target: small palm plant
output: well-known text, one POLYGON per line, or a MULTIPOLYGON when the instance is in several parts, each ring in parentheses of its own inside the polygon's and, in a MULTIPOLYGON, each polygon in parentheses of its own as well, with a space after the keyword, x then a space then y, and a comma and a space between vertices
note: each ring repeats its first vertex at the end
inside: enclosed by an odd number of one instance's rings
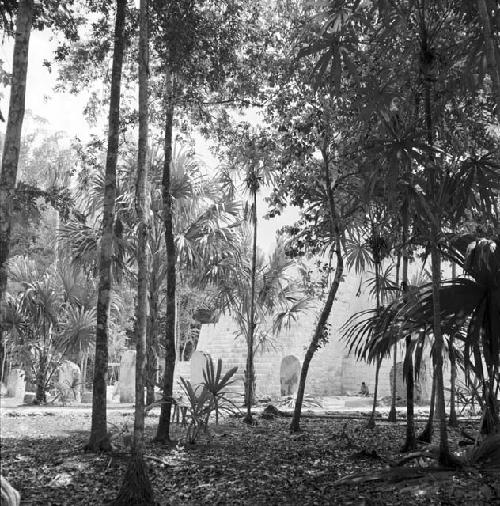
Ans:
POLYGON ((203 374, 204 383, 194 388, 190 381, 181 377, 180 381, 187 398, 189 405, 189 415, 190 419, 186 435, 186 439, 190 444, 194 443, 202 430, 207 432, 209 419, 213 411, 215 412, 216 424, 218 424, 219 410, 233 411, 228 405, 235 406, 226 396, 226 387, 233 382, 232 378, 237 371, 237 367, 232 368, 222 375, 222 360, 218 358, 217 369, 216 369, 212 358, 208 356, 203 374))
POLYGON ((218 358, 217 369, 215 371, 214 363, 211 357, 207 357, 206 366, 203 372, 204 384, 204 388, 209 392, 212 397, 215 413, 216 426, 218 424, 219 412, 219 408, 226 408, 220 403, 223 402, 232 403, 226 396, 225 388, 235 381, 231 379, 237 371, 238 367, 233 367, 222 376, 222 359, 218 358))

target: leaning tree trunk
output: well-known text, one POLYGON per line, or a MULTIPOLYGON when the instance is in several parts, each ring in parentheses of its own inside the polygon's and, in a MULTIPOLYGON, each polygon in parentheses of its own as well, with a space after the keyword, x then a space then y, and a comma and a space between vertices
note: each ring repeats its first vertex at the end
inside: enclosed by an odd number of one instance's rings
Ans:
POLYGON ((107 431, 106 394, 106 385, 108 362, 108 336, 112 281, 113 233, 115 214, 116 186, 116 173, 119 142, 120 107, 120 94, 124 47, 124 33, 126 6, 126 0, 117 0, 114 41, 114 50, 112 67, 110 101, 108 124, 108 141, 105 171, 103 213, 102 234, 99 257, 99 278, 97 308, 97 321, 93 385, 92 418, 90 439, 86 447, 89 450, 98 452, 112 450, 107 431))
POLYGON ((166 281, 167 287, 166 310, 165 341, 165 364, 163 394, 163 401, 155 440, 162 442, 170 442, 170 421, 172 404, 173 384, 176 356, 176 255, 173 226, 173 202, 171 190, 172 135, 174 110, 173 97, 173 77, 167 65, 167 69, 165 73, 166 103, 164 151, 165 150, 162 184, 162 188, 167 268, 166 281))
POLYGON ((334 279, 329 290, 328 295, 316 326, 314 334, 308 348, 302 365, 295 406, 290 428, 291 433, 299 432, 301 412, 305 389, 306 381, 310 363, 316 351, 325 340, 326 325, 330 314, 333 303, 342 279, 344 267, 341 246, 339 222, 334 200, 330 177, 328 156, 325 150, 322 151, 324 172, 326 183, 329 209, 330 233, 330 237, 336 254, 337 264, 334 279))
POLYGON ((488 10, 487 0, 477 0, 477 5, 480 21, 482 26, 484 43, 485 43, 485 52, 488 72, 492 81, 493 87, 493 92, 496 103, 496 111, 498 120, 500 121, 500 71, 497 58, 498 46, 488 10))
MULTIPOLYGON (((411 351, 411 336, 407 335, 405 339, 406 349, 405 359, 406 371, 405 377, 406 383, 406 437, 405 442, 402 448, 403 452, 413 451, 416 447, 415 425, 414 418, 414 374, 413 359, 411 351)), ((408 200, 406 196, 403 204, 402 211, 402 241, 404 250, 408 247, 409 217, 408 200)), ((408 291, 408 253, 404 251, 402 262, 402 284, 403 298, 408 291)))
POLYGON ((135 203, 138 221, 137 236, 137 300, 136 335, 136 360, 134 426, 132 452, 122 486, 115 502, 115 506, 124 505, 148 506, 155 503, 152 488, 143 459, 145 409, 144 392, 146 365, 147 328, 148 318, 148 279, 149 275, 148 242, 148 221, 149 211, 147 201, 148 169, 147 156, 148 128, 148 57, 149 53, 148 18, 148 0, 140 0, 140 11, 139 22, 140 28, 138 58, 139 88, 139 108, 138 158, 135 203))
POLYGON ((28 50, 33 18, 33 0, 20 0, 18 4, 15 41, 13 52, 13 66, 8 117, 4 143, 0 181, 0 342, 3 347, 3 326, 5 306, 5 297, 7 285, 7 262, 9 255, 13 199, 16 186, 22 127, 25 111, 26 80, 28 65, 28 50))
POLYGON ((418 441, 427 443, 431 443, 433 434, 434 418, 435 410, 436 388, 436 375, 434 370, 432 383, 429 413, 428 419, 425 427, 422 433, 417 437, 418 441))
MULTIPOLYGON (((247 407, 247 413, 244 422, 252 424, 252 414, 251 410, 254 398, 254 385, 255 381, 254 364, 254 333, 256 325, 255 320, 255 292, 256 270, 257 248, 257 189, 253 188, 252 194, 253 198, 252 214, 253 228, 251 271, 251 289, 250 312, 248 320, 247 353, 245 403, 247 407)), ((256 179, 252 177, 252 182, 256 179)))

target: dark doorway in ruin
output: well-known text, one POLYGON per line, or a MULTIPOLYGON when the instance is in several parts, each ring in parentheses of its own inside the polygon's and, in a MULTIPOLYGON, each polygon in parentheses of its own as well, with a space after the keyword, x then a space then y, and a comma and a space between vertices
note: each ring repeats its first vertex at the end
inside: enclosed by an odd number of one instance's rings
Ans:
POLYGON ((282 359, 280 370, 281 395, 284 396, 294 395, 297 389, 299 379, 300 375, 301 367, 300 361, 293 355, 288 355, 282 359))

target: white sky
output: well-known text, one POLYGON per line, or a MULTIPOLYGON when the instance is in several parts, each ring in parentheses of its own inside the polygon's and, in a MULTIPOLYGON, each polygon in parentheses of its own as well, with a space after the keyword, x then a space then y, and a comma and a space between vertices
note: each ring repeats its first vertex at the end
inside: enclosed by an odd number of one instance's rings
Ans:
MULTIPOLYGON (((34 116, 38 116, 48 120, 43 129, 52 132, 61 131, 66 132, 69 139, 77 136, 83 140, 87 139, 91 132, 103 134, 94 127, 90 127, 86 121, 83 112, 87 99, 85 92, 75 95, 67 93, 55 92, 54 87, 56 83, 57 67, 53 64, 52 74, 43 63, 45 59, 51 61, 56 44, 50 37, 50 32, 43 32, 35 31, 31 33, 29 52, 29 60, 26 97, 26 109, 31 111, 34 116)), ((258 234, 259 247, 265 252, 270 253, 275 245, 276 231, 283 226, 292 222, 298 218, 298 209, 290 208, 285 210, 282 216, 269 220, 260 219, 258 234)), ((0 46, 0 58, 3 62, 4 67, 10 74, 12 67, 12 50, 13 44, 11 39, 5 39, 4 44, 0 46)), ((195 149, 198 155, 211 164, 215 163, 206 141, 200 136, 195 136, 195 149)), ((5 119, 8 113, 8 89, 0 89, 0 107, 5 119)), ((261 215, 265 214, 267 207, 263 198, 270 191, 263 191, 258 207, 261 211, 261 215)), ((23 126, 23 131, 30 131, 38 127, 27 118, 23 126)), ((4 132, 6 124, 2 123, 0 127, 4 132)))

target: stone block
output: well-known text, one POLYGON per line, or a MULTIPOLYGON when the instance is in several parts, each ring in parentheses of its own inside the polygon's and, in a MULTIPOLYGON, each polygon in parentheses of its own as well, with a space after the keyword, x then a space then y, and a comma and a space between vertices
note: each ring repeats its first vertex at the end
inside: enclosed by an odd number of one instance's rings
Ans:
POLYGON ((24 402, 25 391, 26 387, 25 376, 25 371, 21 369, 11 369, 7 382, 7 397, 15 398, 21 402, 24 402))
POLYGON ((190 378, 191 384, 195 390, 202 384, 204 383, 203 372, 205 368, 208 356, 206 353, 200 351, 196 351, 191 355, 190 366, 190 378))
POLYGON ((26 392, 24 398, 24 404, 32 404, 34 401, 36 396, 35 392, 26 392))
POLYGON ((87 391, 86 391, 82 394, 81 398, 81 402, 84 403, 92 403, 93 397, 93 392, 87 391))
POLYGON ((65 402, 81 402, 81 374, 79 366, 73 362, 66 360, 58 367, 58 386, 64 398, 65 402))
POLYGON ((120 362, 119 381, 120 403, 130 403, 135 401, 135 379, 136 357, 136 350, 126 350, 123 354, 120 362))

